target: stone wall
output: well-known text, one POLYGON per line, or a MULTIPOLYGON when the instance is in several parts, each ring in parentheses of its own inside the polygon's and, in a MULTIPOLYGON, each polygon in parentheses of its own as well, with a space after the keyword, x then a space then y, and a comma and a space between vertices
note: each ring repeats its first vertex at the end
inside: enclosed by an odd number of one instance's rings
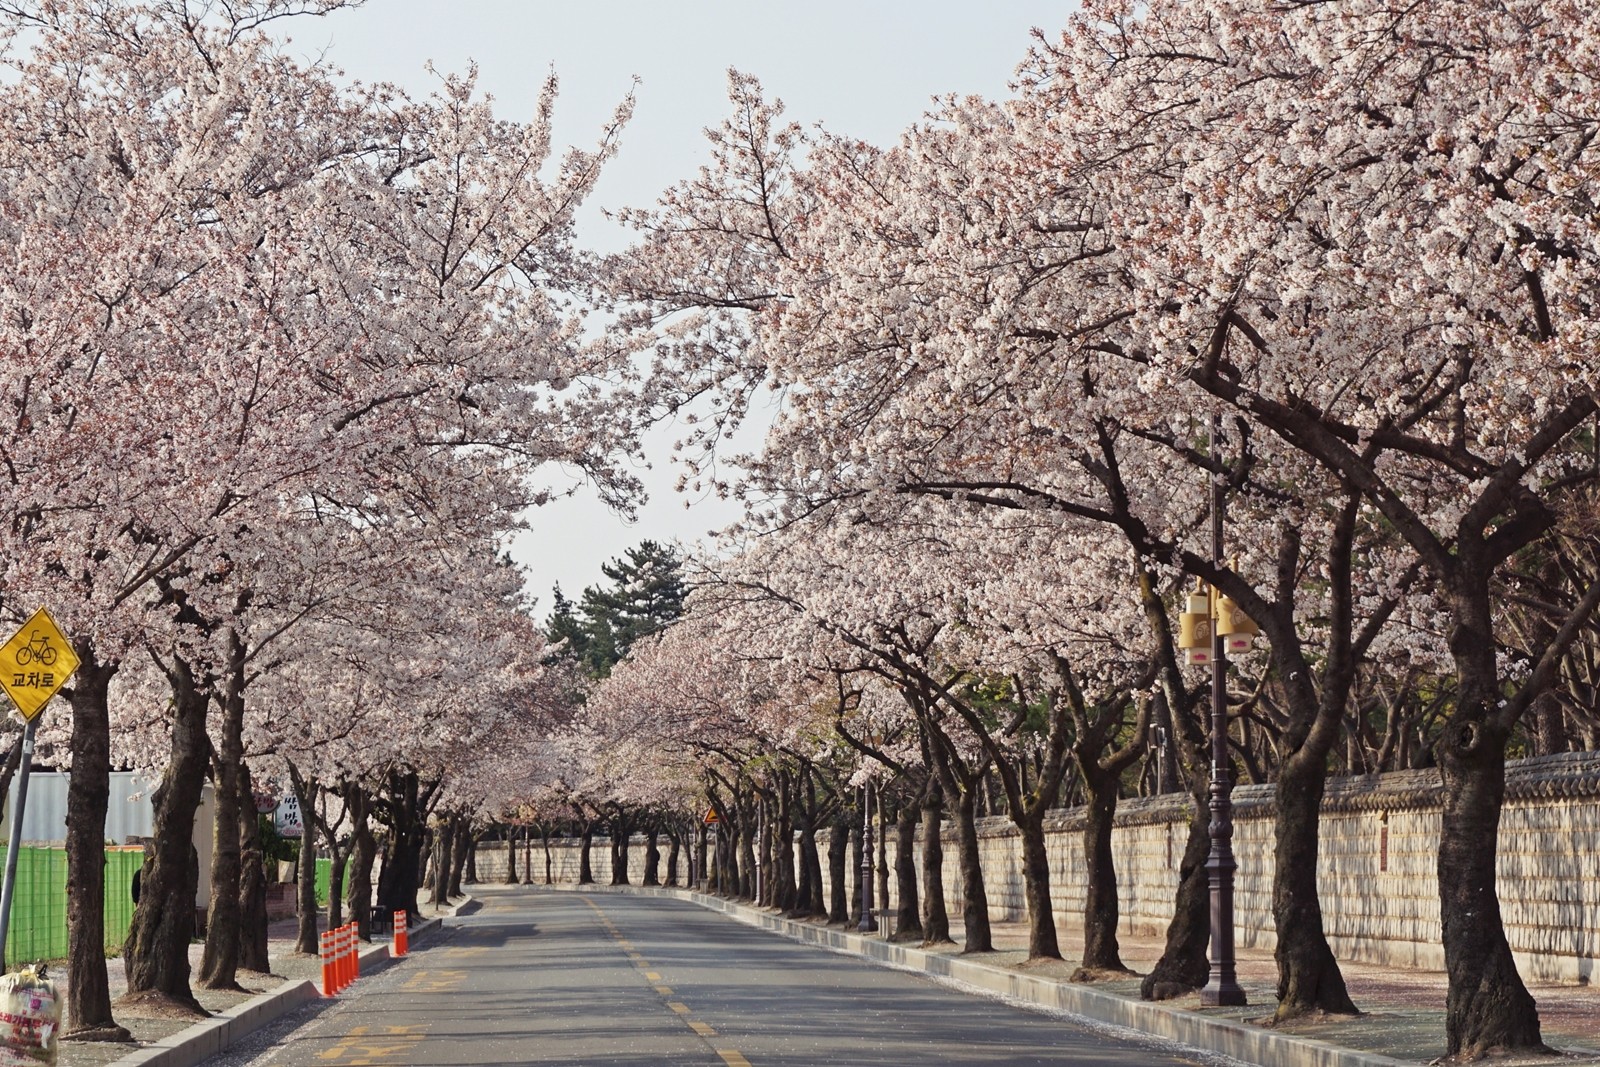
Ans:
MULTIPOLYGON (((1330 780, 1323 807, 1319 878, 1326 929, 1335 953, 1343 959, 1434 969, 1443 969, 1435 861, 1440 824, 1439 777, 1433 770, 1330 780)), ((1510 763, 1499 844, 1499 889, 1507 932, 1524 978, 1536 981, 1589 982, 1600 959, 1600 755, 1580 753, 1510 763)), ((1122 930, 1160 936, 1169 920, 1190 810, 1185 796, 1122 801, 1114 834, 1122 930)), ((1236 932, 1239 945, 1269 949, 1275 944, 1271 909, 1273 786, 1252 786, 1235 789, 1236 932)), ((996 920, 1025 918, 1019 838, 1005 819, 980 820, 981 849, 991 914, 996 920)), ((1048 833, 1053 899, 1058 924, 1076 923, 1083 908, 1082 814, 1066 810, 1053 816, 1048 833)), ((946 824, 944 877, 947 905, 958 918, 962 902, 952 829, 946 824)), ((555 881, 571 884, 577 881, 577 842, 553 846, 555 881)), ((597 838, 593 852, 594 876, 601 885, 610 881, 609 848, 597 838)), ((477 867, 482 881, 497 881, 503 867, 481 850, 477 867)), ((640 883, 645 855, 641 838, 630 849, 630 881, 640 883)), ((532 851, 536 878, 543 880, 542 848, 536 840, 532 851)), ((826 831, 818 837, 826 879, 826 831)))

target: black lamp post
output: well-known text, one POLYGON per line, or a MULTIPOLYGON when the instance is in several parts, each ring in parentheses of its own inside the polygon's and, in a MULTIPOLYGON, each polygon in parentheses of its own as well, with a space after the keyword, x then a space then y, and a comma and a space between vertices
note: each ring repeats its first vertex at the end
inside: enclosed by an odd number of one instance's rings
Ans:
POLYGON ((861 857, 862 895, 862 910, 857 930, 863 934, 878 931, 878 925, 874 915, 873 860, 872 804, 873 800, 872 782, 870 778, 864 788, 862 843, 861 857))
MULTIPOLYGON (((1229 756, 1226 690, 1226 651, 1221 627, 1214 622, 1210 628, 1212 677, 1211 698, 1212 763, 1209 796, 1211 850, 1206 865, 1209 877, 1210 899, 1210 971, 1208 984, 1199 992, 1202 1006, 1238 1006, 1247 1004, 1247 997, 1236 977, 1234 914, 1234 877, 1237 865, 1232 849, 1233 826, 1231 794, 1232 786, 1231 761, 1229 756)), ((1212 472, 1211 525, 1213 566, 1219 570, 1223 567, 1224 486, 1220 468, 1212 472)), ((1210 453, 1214 461, 1219 458, 1220 416, 1213 414, 1210 425, 1210 453)))

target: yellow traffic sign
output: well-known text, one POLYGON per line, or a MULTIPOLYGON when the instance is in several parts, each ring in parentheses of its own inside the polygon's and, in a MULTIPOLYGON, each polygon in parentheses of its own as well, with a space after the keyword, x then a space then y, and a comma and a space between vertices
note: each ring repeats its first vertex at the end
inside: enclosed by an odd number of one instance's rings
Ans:
POLYGON ((10 697, 24 718, 31 722, 80 665, 69 641, 46 610, 40 607, 0 649, 0 685, 10 697))

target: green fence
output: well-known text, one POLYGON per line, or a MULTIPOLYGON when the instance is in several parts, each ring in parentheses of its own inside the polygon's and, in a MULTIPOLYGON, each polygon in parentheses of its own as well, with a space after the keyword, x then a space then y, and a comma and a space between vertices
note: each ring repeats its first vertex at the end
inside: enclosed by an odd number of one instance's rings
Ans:
MULTIPOLYGON (((329 890, 331 877, 332 859, 318 858, 315 862, 314 882, 317 902, 319 908, 326 908, 329 903, 329 890)), ((346 864, 342 877, 342 893, 347 899, 347 893, 351 868, 346 864)))
MULTIPOLYGON (((4 962, 6 966, 41 959, 61 959, 67 955, 66 878, 66 857, 64 849, 25 847, 18 853, 18 869, 4 962)), ((133 876, 143 863, 142 848, 107 849, 104 890, 106 949, 120 950, 131 922, 133 906, 131 890, 133 876)), ((0 864, 4 863, 6 848, 0 845, 0 864)))

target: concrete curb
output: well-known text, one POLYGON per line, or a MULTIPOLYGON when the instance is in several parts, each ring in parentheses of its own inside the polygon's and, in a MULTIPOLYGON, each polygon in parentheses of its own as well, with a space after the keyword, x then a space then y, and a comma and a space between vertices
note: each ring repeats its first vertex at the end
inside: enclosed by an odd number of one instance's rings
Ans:
POLYGON ((226 1049, 236 1041, 303 1005, 320 999, 320 992, 313 982, 305 980, 287 982, 275 990, 264 994, 114 1061, 113 1067, 193 1067, 205 1059, 226 1049))
POLYGON ((1293 1036, 1154 1002, 1141 1001, 1100 991, 1090 986, 1040 978, 962 958, 930 952, 817 925, 795 921, 741 904, 687 890, 634 887, 583 887, 640 894, 672 896, 727 915, 737 920, 809 944, 855 955, 874 961, 953 980, 984 990, 1220 1054, 1263 1067, 1417 1067, 1417 1063, 1345 1048, 1317 1040, 1293 1036))
MULTIPOLYGON (((288 981, 279 987, 115 1060, 109 1067, 195 1067, 209 1057, 224 1051, 241 1039, 300 1007, 323 999, 318 984, 309 980, 288 981)), ((397 958, 392 956, 390 944, 380 943, 358 952, 360 976, 365 977, 383 969, 397 958)), ((413 940, 434 934, 442 928, 443 918, 437 916, 418 925, 408 936, 413 940)), ((469 896, 456 906, 457 910, 473 899, 469 896)))

